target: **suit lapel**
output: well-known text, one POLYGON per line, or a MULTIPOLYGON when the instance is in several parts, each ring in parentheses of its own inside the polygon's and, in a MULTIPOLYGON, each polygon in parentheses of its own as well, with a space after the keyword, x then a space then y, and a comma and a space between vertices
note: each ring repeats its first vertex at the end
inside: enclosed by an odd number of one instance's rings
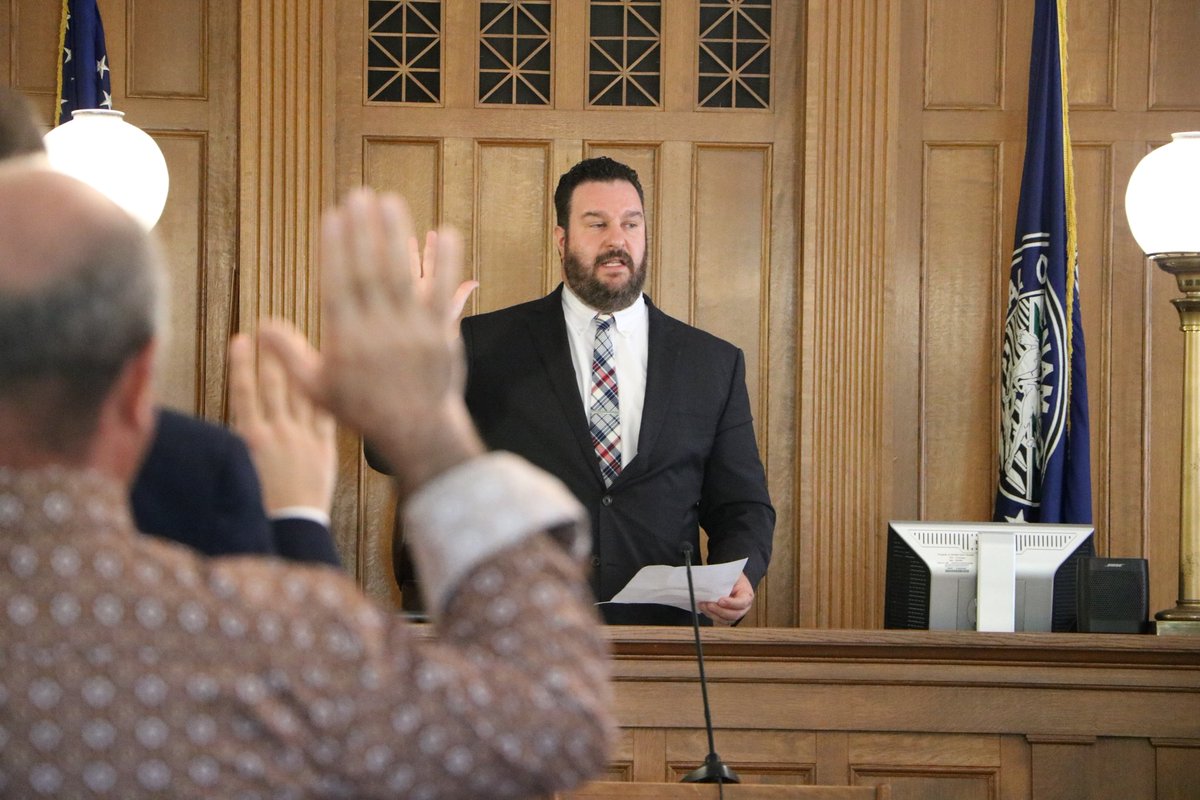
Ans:
POLYGON ((561 411, 566 418, 582 455, 591 466, 598 481, 603 481, 591 439, 587 416, 579 390, 570 352, 561 298, 562 284, 556 290, 545 297, 529 320, 531 337, 561 411))
POLYGON ((638 454, 622 473, 617 481, 647 472, 659 434, 666 425, 674 389, 678 382, 674 378, 677 367, 679 348, 677 323, 654 306, 646 295, 648 315, 648 348, 646 386, 638 446, 638 454))

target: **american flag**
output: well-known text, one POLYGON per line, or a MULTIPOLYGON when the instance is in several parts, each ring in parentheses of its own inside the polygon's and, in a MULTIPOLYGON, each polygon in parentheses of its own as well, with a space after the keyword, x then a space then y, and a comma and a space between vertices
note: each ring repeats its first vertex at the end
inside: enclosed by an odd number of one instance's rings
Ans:
POLYGON ((103 27, 96 0, 63 0, 60 30, 60 60, 58 78, 58 105, 56 110, 55 125, 68 121, 76 109, 112 108, 110 74, 103 27))

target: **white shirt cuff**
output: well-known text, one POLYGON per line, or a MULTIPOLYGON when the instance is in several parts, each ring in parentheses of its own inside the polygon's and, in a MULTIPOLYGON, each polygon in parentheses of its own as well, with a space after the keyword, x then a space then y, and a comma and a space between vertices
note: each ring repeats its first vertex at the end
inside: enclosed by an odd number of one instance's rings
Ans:
POLYGON ((304 506, 288 506, 269 512, 268 516, 271 521, 286 519, 306 519, 320 524, 331 529, 331 519, 328 513, 319 508, 304 506))
POLYGON ((451 592, 471 569, 497 553, 537 533, 564 527, 569 529, 564 546, 573 557, 582 560, 591 550, 584 508, 559 480, 511 453, 493 452, 466 462, 442 474, 422 487, 408 501, 403 512, 404 531, 420 576, 426 606, 436 618, 442 612, 451 592))

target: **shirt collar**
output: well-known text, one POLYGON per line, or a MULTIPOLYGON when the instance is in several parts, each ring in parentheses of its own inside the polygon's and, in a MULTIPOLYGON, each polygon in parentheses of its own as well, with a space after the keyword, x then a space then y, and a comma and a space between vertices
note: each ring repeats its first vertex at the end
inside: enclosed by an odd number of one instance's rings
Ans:
MULTIPOLYGON (((580 332, 584 332, 599 312, 589 306, 574 293, 564 281, 562 294, 565 319, 568 327, 580 332)), ((625 308, 613 313, 617 333, 628 334, 645 327, 647 315, 644 294, 640 293, 635 301, 625 308)))

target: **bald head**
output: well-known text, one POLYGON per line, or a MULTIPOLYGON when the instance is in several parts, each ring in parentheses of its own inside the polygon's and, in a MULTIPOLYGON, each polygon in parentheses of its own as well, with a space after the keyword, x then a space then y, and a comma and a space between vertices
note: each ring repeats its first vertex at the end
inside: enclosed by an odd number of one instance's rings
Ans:
POLYGON ((7 419, 9 446, 15 448, 13 436, 25 436, 24 445, 61 456, 68 461, 84 452, 90 443, 102 403, 126 362, 143 351, 155 335, 162 269, 150 240, 131 217, 90 187, 59 173, 11 163, 0 165, 0 428, 7 419))

